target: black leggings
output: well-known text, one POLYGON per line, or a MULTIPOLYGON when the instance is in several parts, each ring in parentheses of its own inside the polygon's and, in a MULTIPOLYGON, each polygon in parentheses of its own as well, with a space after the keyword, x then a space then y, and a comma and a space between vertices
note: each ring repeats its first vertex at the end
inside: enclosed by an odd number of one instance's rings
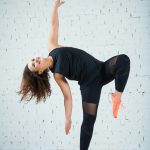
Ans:
POLYGON ((88 150, 93 133, 94 126, 96 119, 97 115, 97 111, 99 103, 101 91, 102 87, 108 83, 115 79, 115 89, 120 92, 123 92, 127 82, 130 70, 130 60, 128 56, 124 54, 122 54, 113 57, 104 62, 101 74, 102 78, 102 81, 95 80, 93 83, 86 88, 82 90, 81 91, 82 99, 83 117, 83 121, 81 126, 80 135, 80 150, 88 150))

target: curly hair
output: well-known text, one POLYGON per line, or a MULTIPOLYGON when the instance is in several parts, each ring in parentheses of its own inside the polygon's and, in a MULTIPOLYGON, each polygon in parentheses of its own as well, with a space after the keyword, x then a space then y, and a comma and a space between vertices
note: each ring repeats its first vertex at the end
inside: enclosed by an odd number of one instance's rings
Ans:
POLYGON ((29 70, 28 65, 26 65, 23 72, 23 75, 21 83, 20 90, 18 93, 20 95, 22 95, 20 102, 24 100, 29 102, 34 96, 36 99, 36 103, 38 103, 42 101, 45 102, 47 97, 50 96, 52 91, 51 88, 49 81, 49 77, 50 78, 48 71, 50 70, 46 69, 42 74, 38 74, 37 72, 33 72, 29 70))

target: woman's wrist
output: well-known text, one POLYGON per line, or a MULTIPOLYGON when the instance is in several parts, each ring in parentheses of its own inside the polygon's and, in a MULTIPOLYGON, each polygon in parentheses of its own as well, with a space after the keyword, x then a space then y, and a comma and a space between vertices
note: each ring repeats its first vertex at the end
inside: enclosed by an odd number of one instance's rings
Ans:
POLYGON ((58 9, 58 7, 59 7, 57 3, 55 1, 54 5, 54 9, 58 9))
POLYGON ((71 118, 66 118, 66 122, 71 122, 71 118))

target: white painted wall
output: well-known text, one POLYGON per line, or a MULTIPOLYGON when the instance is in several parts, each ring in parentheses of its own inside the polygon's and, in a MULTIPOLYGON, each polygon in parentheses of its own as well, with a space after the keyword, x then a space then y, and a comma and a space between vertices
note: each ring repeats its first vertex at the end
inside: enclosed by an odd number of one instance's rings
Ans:
MULTIPOLYGON (((150 54, 150 0, 66 0, 64 5, 59 10, 60 25, 59 36, 59 43, 65 46, 72 46, 83 49, 93 55, 98 59, 103 61, 119 53, 125 53, 131 58, 131 73, 123 97, 123 102, 126 108, 123 112, 121 111, 117 120, 114 120, 111 113, 111 107, 110 98, 107 94, 114 90, 114 82, 104 87, 101 96, 101 101, 99 107, 97 119, 91 144, 89 150, 148 150, 150 146, 150 130, 149 126, 150 116, 150 92, 149 88, 150 78, 149 64, 150 54)), ((0 0, 0 150, 79 150, 79 142, 80 128, 82 121, 82 116, 81 99, 79 87, 76 81, 69 81, 72 90, 73 100, 72 128, 70 135, 66 136, 64 130, 64 112, 63 97, 59 88, 51 75, 51 81, 53 92, 52 96, 44 103, 36 105, 34 100, 27 104, 19 103, 20 97, 15 93, 18 91, 21 80, 23 70, 26 63, 35 55, 48 56, 47 45, 48 34, 50 30, 49 26, 51 13, 53 4, 53 0, 0 0)))

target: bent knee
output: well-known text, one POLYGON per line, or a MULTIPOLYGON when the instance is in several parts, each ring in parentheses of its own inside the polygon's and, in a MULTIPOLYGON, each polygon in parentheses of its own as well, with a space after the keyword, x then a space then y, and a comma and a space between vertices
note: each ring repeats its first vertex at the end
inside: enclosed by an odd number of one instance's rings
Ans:
POLYGON ((125 54, 121 54, 120 56, 119 54, 120 62, 121 64, 122 62, 122 65, 130 66, 130 60, 129 56, 125 54))

